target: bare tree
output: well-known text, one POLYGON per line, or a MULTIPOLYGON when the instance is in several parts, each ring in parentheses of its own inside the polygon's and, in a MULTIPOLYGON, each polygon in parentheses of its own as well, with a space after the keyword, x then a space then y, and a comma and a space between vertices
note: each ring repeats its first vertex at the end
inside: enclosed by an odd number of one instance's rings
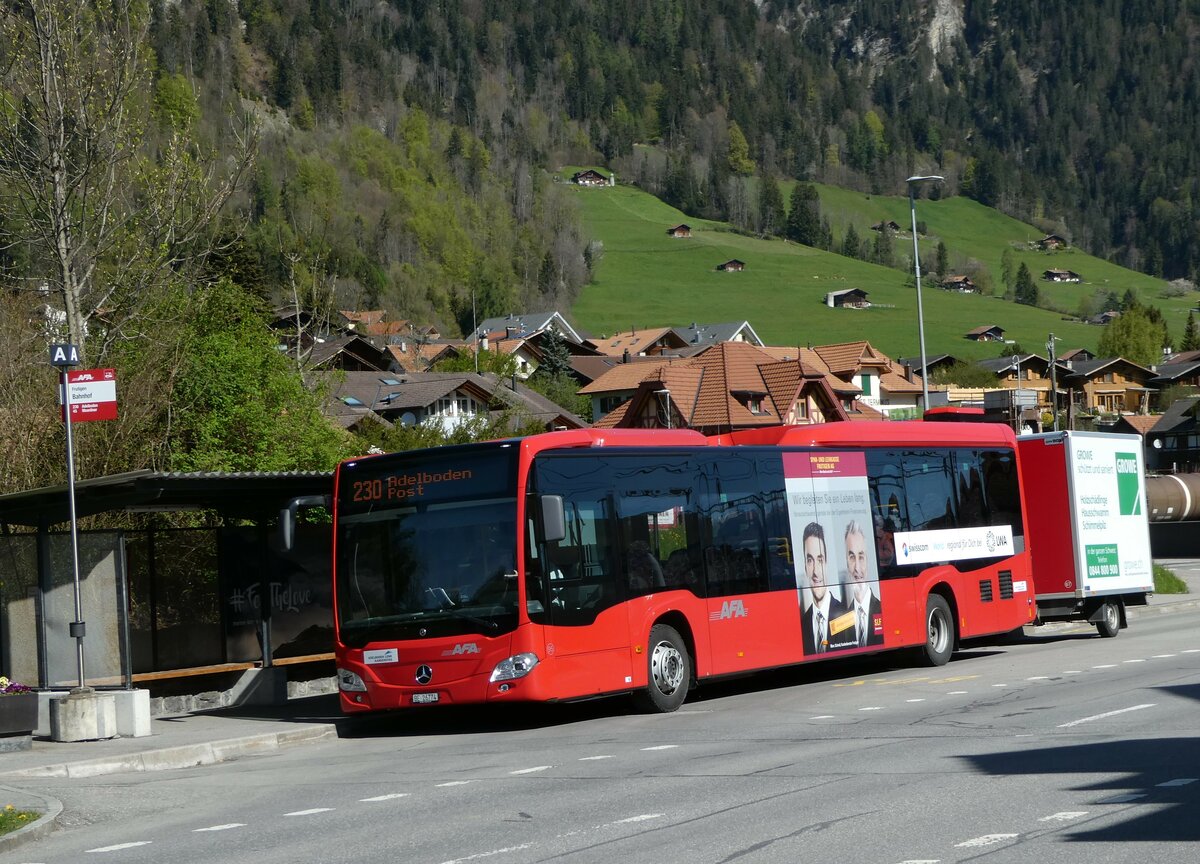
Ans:
POLYGON ((116 339, 136 335, 138 311, 155 285, 183 275, 213 249, 210 229, 251 162, 257 139, 248 125, 233 135, 232 155, 223 165, 192 142, 187 127, 168 129, 156 152, 150 149, 152 110, 148 4, 131 0, 17 0, 0 17, 0 200, 7 214, 0 243, 28 245, 34 272, 25 275, 36 288, 46 284, 65 314, 68 336, 86 355, 89 337, 103 333, 92 356, 101 358, 116 339))

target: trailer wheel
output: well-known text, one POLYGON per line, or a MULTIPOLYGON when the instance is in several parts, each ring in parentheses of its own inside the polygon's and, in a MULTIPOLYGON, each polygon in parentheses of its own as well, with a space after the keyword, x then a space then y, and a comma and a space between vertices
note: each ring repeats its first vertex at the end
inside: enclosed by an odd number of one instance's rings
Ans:
POLYGON ((1101 608, 1101 618, 1096 623, 1097 630, 1102 638, 1115 638, 1120 632, 1120 610, 1117 604, 1113 602, 1105 602, 1101 608))
POLYGON ((684 641, 675 629, 662 623, 651 628, 647 651, 648 673, 647 688, 634 696, 639 708, 650 713, 669 713, 678 709, 686 698, 691 680, 691 660, 684 641))
POLYGON ((927 625, 927 639, 924 648, 920 650, 920 656, 924 665, 933 666, 943 666, 948 662, 953 652, 955 640, 955 624, 948 602, 939 594, 930 594, 927 599, 926 617, 927 625))

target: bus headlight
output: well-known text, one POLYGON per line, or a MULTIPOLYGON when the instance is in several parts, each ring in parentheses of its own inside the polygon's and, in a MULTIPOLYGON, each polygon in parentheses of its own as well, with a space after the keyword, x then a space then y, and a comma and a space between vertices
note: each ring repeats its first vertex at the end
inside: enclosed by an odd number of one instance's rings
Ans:
POLYGON ((525 677, 539 662, 538 656, 533 653, 521 653, 501 661, 494 669, 490 677, 490 682, 505 681, 525 677))
POLYGON ((367 689, 363 680, 358 674, 350 670, 339 668, 337 670, 338 685, 340 690, 350 692, 365 692, 367 689))

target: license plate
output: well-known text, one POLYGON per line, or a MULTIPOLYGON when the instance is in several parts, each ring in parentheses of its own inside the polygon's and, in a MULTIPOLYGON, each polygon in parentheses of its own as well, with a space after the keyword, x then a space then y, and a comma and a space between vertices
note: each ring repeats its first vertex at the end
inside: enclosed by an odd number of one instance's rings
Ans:
POLYGON ((435 703, 439 701, 439 693, 435 692, 430 693, 414 693, 412 696, 412 704, 422 704, 435 703))

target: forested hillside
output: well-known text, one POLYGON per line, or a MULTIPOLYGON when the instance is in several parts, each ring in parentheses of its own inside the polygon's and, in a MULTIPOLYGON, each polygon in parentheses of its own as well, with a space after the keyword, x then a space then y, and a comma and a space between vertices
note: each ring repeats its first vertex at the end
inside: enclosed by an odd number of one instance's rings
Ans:
MULTIPOLYGON (((42 419, 54 410, 39 358, 46 340, 78 341, 89 363, 122 368, 121 423, 80 440, 85 475, 139 467, 319 466, 360 446, 339 433, 295 434, 319 410, 318 397, 297 384, 307 370, 278 351, 264 324, 270 305, 298 303, 313 310, 378 306, 456 335, 477 318, 532 309, 570 309, 602 266, 604 248, 589 235, 559 172, 566 165, 599 165, 693 217, 731 223, 735 233, 778 236, 903 270, 906 262, 843 236, 837 214, 816 212, 817 183, 879 197, 900 195, 913 172, 945 175, 927 195, 971 197, 1086 251, 1155 276, 1195 279, 1200 259, 1196 132, 1200 75, 1193 60, 1200 6, 1181 0, 1071 4, 1058 0, 883 0, 827 3, 741 0, 15 0, 0 10, 0 326, 0 454, 5 488, 31 485, 58 474, 56 434, 42 419)), ((1180 284, 1176 305, 1188 305, 1193 286, 1180 284)))
POLYGON ((601 161, 688 212, 762 230, 760 210, 735 180, 754 173, 895 193, 914 170, 946 174, 948 194, 962 194, 1065 236, 1079 247, 1156 276, 1193 278, 1200 255, 1196 208, 1200 72, 1192 58, 1200 20, 1196 4, 1174 0, 1078 4, 1057 0, 881 0, 823 3, 734 0, 586 0, 562 4, 527 0, 339 2, 332 0, 244 0, 236 9, 222 0, 184 0, 159 7, 154 43, 164 73, 182 73, 205 88, 209 114, 239 95, 282 111, 260 163, 253 247, 282 281, 277 227, 290 215, 270 209, 297 182, 299 153, 341 176, 326 234, 328 264, 338 276, 362 283, 368 297, 390 292, 406 303, 416 302, 426 275, 439 284, 424 301, 453 314, 454 280, 485 272, 502 283, 487 287, 506 301, 537 298, 536 290, 572 293, 586 277, 583 241, 560 214, 535 214, 546 195, 539 167, 601 161), (472 199, 475 216, 458 211, 448 224, 468 226, 470 264, 448 260, 446 237, 429 238, 425 221, 446 225, 446 214, 425 219, 406 210, 413 197, 377 194, 378 182, 345 151, 347 132, 365 123, 399 150, 375 155, 410 163, 411 182, 430 181, 442 192, 472 199), (415 111, 424 114, 416 152, 409 152, 415 111), (400 248, 384 248, 381 219, 400 248), (496 274, 500 249, 512 259, 496 274), (481 194, 480 175, 486 175, 492 195, 481 194), (567 237, 547 238, 546 229, 565 230, 567 237))

